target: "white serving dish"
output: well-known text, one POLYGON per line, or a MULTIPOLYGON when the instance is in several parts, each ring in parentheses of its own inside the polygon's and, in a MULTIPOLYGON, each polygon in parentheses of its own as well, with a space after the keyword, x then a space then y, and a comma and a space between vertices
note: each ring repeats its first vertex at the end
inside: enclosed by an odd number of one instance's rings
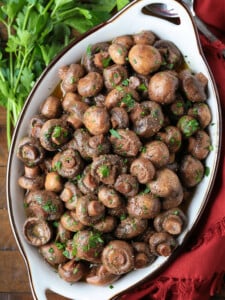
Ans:
POLYGON ((108 41, 120 35, 137 33, 143 30, 151 30, 160 37, 173 41, 181 51, 185 57, 187 63, 194 72, 202 72, 209 78, 208 89, 209 96, 207 101, 210 107, 212 114, 212 122, 215 126, 209 126, 209 131, 214 149, 207 158, 206 164, 210 169, 210 173, 199 185, 192 201, 187 209, 188 223, 186 228, 179 238, 179 244, 184 244, 184 242, 190 235, 200 218, 208 200, 216 175, 218 165, 221 139, 221 113, 218 96, 213 78, 203 55, 198 37, 196 28, 193 23, 192 17, 185 7, 176 0, 138 0, 133 2, 107 22, 92 30, 78 41, 68 46, 49 66, 43 73, 32 90, 25 104, 17 125, 15 129, 8 161, 7 180, 7 192, 9 216, 11 224, 18 246, 27 266, 31 288, 34 299, 42 300, 46 299, 45 290, 50 290, 69 298, 79 300, 87 300, 91 299, 105 300, 113 298, 117 295, 147 278, 152 278, 161 268, 169 263, 177 255, 177 251, 169 258, 159 257, 151 266, 131 272, 123 277, 113 284, 113 290, 108 287, 110 286, 98 287, 81 282, 71 285, 60 279, 54 269, 47 264, 40 255, 35 247, 29 246, 23 238, 22 228, 26 217, 24 212, 23 203, 24 192, 17 184, 17 179, 23 172, 23 165, 16 157, 17 142, 26 134, 27 129, 27 125, 32 116, 37 112, 42 101, 54 90, 58 83, 57 70, 62 66, 79 60, 82 54, 86 49, 88 45, 103 41, 108 41), (142 13, 142 8, 148 4, 161 2, 169 5, 175 9, 180 18, 180 24, 178 25, 156 17, 147 15, 142 13))

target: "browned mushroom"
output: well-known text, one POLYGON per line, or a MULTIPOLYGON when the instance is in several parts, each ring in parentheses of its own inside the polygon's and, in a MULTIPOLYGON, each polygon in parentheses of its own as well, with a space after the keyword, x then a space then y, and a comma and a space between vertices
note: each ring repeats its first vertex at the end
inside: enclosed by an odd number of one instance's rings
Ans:
POLYGON ((82 194, 78 187, 72 182, 71 181, 67 181, 64 185, 63 189, 60 194, 60 199, 65 202, 65 207, 70 210, 72 210, 76 208, 77 201, 78 197, 82 196, 82 194))
POLYGON ((163 168, 157 171, 156 172, 156 178, 148 183, 148 186, 153 194, 164 198, 162 204, 163 209, 167 209, 171 208, 176 207, 182 202, 183 198, 183 189, 181 183, 177 174, 168 168, 163 168))
POLYGON ((25 173, 24 175, 19 177, 18 182, 19 186, 20 186, 24 189, 33 191, 42 189, 44 186, 45 179, 45 175, 41 173, 40 167, 38 166, 32 168, 25 166, 25 173))
POLYGON ((110 242, 109 242, 105 248, 104 249, 102 255, 102 261, 103 265, 108 271, 109 272, 116 275, 121 275, 127 273, 133 269, 134 267, 134 254, 132 246, 128 243, 124 241, 118 240, 114 240, 110 242))
POLYGON ((63 255, 63 249, 59 247, 57 247, 57 243, 53 242, 50 242, 50 243, 43 245, 39 248, 39 251, 46 261, 51 265, 56 266, 60 264, 64 263, 67 261, 67 257, 63 255))
POLYGON ((106 269, 104 265, 100 264, 100 265, 92 267, 91 270, 85 279, 86 279, 87 283, 99 286, 107 285, 111 284, 117 280, 118 280, 120 276, 111 273, 106 269))
POLYGON ((49 151, 54 151, 67 142, 70 138, 71 134, 71 130, 65 122, 61 119, 51 119, 47 121, 46 121, 42 127, 40 133, 40 142, 43 148, 49 151))
POLYGON ((27 242, 32 245, 38 247, 42 245, 44 245, 48 243, 52 237, 52 229, 46 221, 40 218, 36 217, 30 217, 28 218, 27 218, 23 226, 23 230, 24 238, 25 236, 27 242))
POLYGON ((57 165, 56 170, 60 176, 65 177, 63 178, 68 178, 72 179, 76 177, 83 169, 84 164, 82 159, 78 151, 71 149, 67 149, 58 153, 53 157, 52 164, 52 165, 54 169, 57 165))
POLYGON ((49 96, 48 96, 42 104, 41 107, 40 111, 42 115, 48 119, 58 118, 61 116, 62 112, 62 105, 61 100, 57 97, 53 95, 49 96))
POLYGON ((104 245, 104 241, 102 238, 100 233, 86 230, 81 230, 75 234, 73 239, 74 251, 76 254, 76 258, 83 259, 87 261, 96 263, 100 263, 101 259, 101 255, 104 245))
POLYGON ((120 107, 115 107, 110 110, 111 119, 112 127, 112 128, 117 129, 124 129, 128 128, 129 124, 129 118, 128 114, 124 108, 120 107))
POLYGON ((129 216, 142 219, 148 219, 156 217, 160 212, 161 208, 161 203, 158 197, 150 193, 142 193, 144 194, 139 194, 134 197, 129 198, 127 201, 127 209, 129 216))
POLYGON ((65 229, 72 232, 76 232, 85 228, 84 224, 80 222, 76 215, 75 211, 67 211, 61 216, 60 221, 60 222, 65 229))
POLYGON ((88 194, 86 195, 78 198, 76 208, 76 215, 78 219, 82 224, 87 225, 92 225, 96 223, 103 217, 105 212, 105 208, 103 204, 97 198, 94 194, 88 194))
POLYGON ((149 242, 150 248, 152 253, 158 256, 166 256, 164 257, 170 256, 174 249, 177 245, 177 241, 171 235, 166 232, 158 232, 156 233, 155 233, 150 237, 149 242))
POLYGON ((130 50, 128 54, 129 62, 134 70, 138 73, 143 75, 147 75, 158 70, 162 63, 162 58, 160 52, 154 47, 150 45, 142 44, 135 44, 130 50))
POLYGON ((24 137, 19 143, 17 149, 17 156, 26 166, 30 167, 34 167, 42 163, 44 159, 45 155, 45 151, 43 148, 40 144, 38 140, 32 137, 24 137))
POLYGON ((25 206, 26 211, 28 216, 34 216, 38 217, 43 218, 50 221, 59 219, 63 212, 63 204, 58 195, 55 193, 51 191, 42 190, 39 190, 35 191, 31 191, 26 195, 24 200, 25 206))
POLYGON ((205 76, 201 73, 200 73, 193 75, 190 70, 186 69, 179 74, 182 83, 182 87, 188 100, 192 102, 202 102, 206 100, 207 98, 206 92, 207 80, 205 76))
POLYGON ((84 263, 82 262, 78 262, 74 259, 71 259, 71 260, 63 264, 60 264, 58 267, 58 272, 59 276, 65 280, 66 282, 73 283, 78 281, 82 279, 86 273, 87 271, 87 269, 84 263))
POLYGON ((118 64, 114 64, 114 65, 108 67, 104 69, 103 73, 104 83, 105 87, 109 90, 116 88, 116 86, 119 86, 122 82, 128 78, 128 73, 127 69, 123 66, 118 64))
POLYGON ((203 178, 204 174, 204 168, 203 164, 199 159, 195 158, 191 155, 185 155, 182 160, 181 162, 180 169, 180 173, 183 184, 187 187, 193 187, 200 183, 203 178))
POLYGON ((133 242, 132 245, 134 249, 135 263, 135 268, 139 269, 151 264, 152 263, 155 261, 156 257, 155 255, 150 252, 150 249, 148 243, 142 242, 133 242))
POLYGON ((143 233, 146 229, 148 225, 148 221, 145 219, 140 219, 128 216, 124 219, 122 219, 120 223, 117 227, 114 233, 117 238, 122 239, 131 239, 143 233))
POLYGON ((106 186, 101 186, 98 191, 98 197, 99 201, 101 201, 104 205, 105 206, 109 208, 116 208, 121 206, 122 204, 122 199, 118 192, 114 189, 106 186))
POLYGON ((124 46, 129 50, 133 45, 134 43, 133 36, 131 35, 120 35, 122 36, 117 36, 117 37, 113 39, 112 43, 120 44, 124 46))
POLYGON ((78 186, 80 190, 83 194, 86 194, 96 192, 98 185, 98 183, 94 176, 92 176, 91 171, 91 165, 87 165, 83 171, 82 175, 78 180, 78 186))
POLYGON ((207 157, 210 150, 211 145, 211 141, 210 137, 206 132, 202 130, 198 130, 195 134, 188 139, 188 151, 191 155, 200 160, 202 160, 206 158, 207 157))
POLYGON ((53 171, 46 174, 45 182, 45 186, 44 184, 46 190, 56 192, 56 193, 62 191, 63 187, 63 181, 62 179, 56 171, 53 171))
POLYGON ((156 135, 156 139, 158 139, 162 141, 168 146, 169 150, 169 151, 173 153, 178 151, 180 149, 182 142, 182 136, 180 130, 175 126, 169 125, 164 128, 163 133, 162 131, 157 133, 156 135))
POLYGON ((36 115, 32 117, 29 123, 28 131, 28 135, 31 137, 38 138, 36 139, 40 138, 40 132, 43 125, 46 121, 48 119, 42 115, 36 115))
POLYGON ((95 224, 93 226, 94 229, 100 232, 105 233, 112 232, 115 228, 117 224, 117 220, 116 217, 115 217, 108 215, 105 217, 104 217, 99 221, 95 224))
POLYGON ((187 218, 181 209, 177 207, 170 209, 157 215, 154 220, 154 227, 157 232, 161 232, 163 231, 167 232, 172 235, 177 235, 181 233, 182 232, 187 221, 187 218))
POLYGON ((129 197, 135 196, 138 193, 139 189, 139 184, 136 178, 130 174, 122 174, 118 176, 115 182, 114 187, 117 191, 126 196, 129 197))
POLYGON ((152 136, 160 130, 164 123, 164 115, 162 111, 161 106, 157 103, 153 101, 144 101, 138 105, 136 105, 132 111, 131 110, 130 117, 134 126, 134 131, 140 136, 146 138, 148 138, 152 136))
POLYGON ((152 31, 148 30, 144 30, 140 32, 133 35, 134 43, 137 44, 142 44, 153 45, 154 41, 155 43, 156 37, 156 36, 152 31))
POLYGON ((138 157, 140 158, 136 158, 131 164, 130 169, 130 173, 134 176, 136 176, 139 182, 139 183, 144 184, 148 183, 150 181, 154 178, 155 174, 155 168, 151 161, 149 159, 142 157, 138 157))
POLYGON ((56 241, 61 243, 63 244, 67 243, 67 241, 71 239, 72 235, 72 232, 68 230, 65 228, 64 227, 61 223, 62 222, 58 222, 56 223, 54 223, 54 225, 56 224, 57 232, 56 237, 56 241))
POLYGON ((84 76, 85 72, 84 67, 80 64, 70 64, 68 68, 63 70, 65 70, 65 72, 62 72, 62 81, 61 86, 63 91, 66 92, 73 92, 77 90, 77 85, 80 78, 84 76))
POLYGON ((122 65, 124 65, 126 62, 126 60, 128 52, 127 48, 123 45, 115 42, 111 44, 108 49, 109 54, 115 64, 122 65))
POLYGON ((103 134, 108 132, 110 127, 110 118, 109 114, 105 108, 103 107, 92 106, 86 110, 84 114, 84 118, 83 121, 85 126, 91 134, 96 135, 98 135, 103 134))
POLYGON ((180 117, 185 114, 186 108, 186 104, 183 98, 180 94, 178 94, 175 100, 170 106, 170 110, 174 117, 176 119, 180 117))
POLYGON ((156 168, 160 168, 168 164, 169 160, 169 150, 165 143, 164 143, 161 141, 153 141, 146 143, 142 151, 141 156, 142 157, 150 160, 156 168))
POLYGON ((201 128, 205 129, 210 123, 212 119, 211 111, 210 110, 208 104, 199 102, 200 103, 194 103, 193 107, 188 110, 188 115, 189 115, 197 119, 201 127, 201 128))
POLYGON ((77 88, 79 93, 82 97, 92 97, 96 95, 100 92, 103 87, 103 79, 102 75, 97 72, 89 72, 87 75, 79 79, 77 88))
POLYGON ((187 138, 194 134, 196 131, 200 129, 199 124, 199 122, 193 117, 189 115, 183 115, 178 121, 177 126, 182 133, 183 136, 187 138))
POLYGON ((149 82, 148 88, 149 98, 154 101, 164 105, 165 104, 169 104, 176 100, 176 93, 178 89, 179 85, 179 81, 177 73, 173 71, 160 71, 162 72, 158 72, 152 76, 149 82))
POLYGON ((113 130, 110 131, 111 134, 110 141, 113 147, 113 150, 116 154, 127 157, 133 157, 137 155, 141 148, 142 144, 139 138, 136 133, 131 130, 127 129, 118 129, 115 135, 115 131, 113 130))
POLYGON ((122 158, 117 155, 107 154, 109 155, 101 155, 93 159, 93 162, 91 166, 91 173, 94 178, 98 181, 103 182, 101 183, 113 185, 115 183, 116 179, 120 173, 125 173, 127 169, 126 166, 123 161, 122 158))

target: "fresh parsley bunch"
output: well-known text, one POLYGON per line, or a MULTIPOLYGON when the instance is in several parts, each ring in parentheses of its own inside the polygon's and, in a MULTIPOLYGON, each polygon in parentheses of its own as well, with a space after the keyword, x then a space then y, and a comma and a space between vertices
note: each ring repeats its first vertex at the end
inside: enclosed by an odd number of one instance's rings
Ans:
POLYGON ((6 0, 0 2, 0 21, 5 27, 7 34, 7 42, 0 37, 0 105, 6 108, 7 112, 7 140, 9 148, 11 141, 11 127, 15 126, 25 101, 33 85, 43 70, 56 55, 73 39, 79 34, 83 33, 98 24, 110 18, 114 12, 119 10, 129 3, 129 0, 95 0, 91 1, 63 0, 6 0))

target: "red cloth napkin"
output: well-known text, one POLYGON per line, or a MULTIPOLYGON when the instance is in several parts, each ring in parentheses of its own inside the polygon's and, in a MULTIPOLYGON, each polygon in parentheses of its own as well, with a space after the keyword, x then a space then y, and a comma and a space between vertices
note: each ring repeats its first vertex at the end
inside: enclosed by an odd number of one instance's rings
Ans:
MULTIPOLYGON (((225 162, 224 158, 225 146, 225 136, 222 142, 222 150, 219 170, 216 181, 210 200, 198 226, 195 235, 190 238, 188 245, 172 264, 156 278, 146 283, 126 294, 120 297, 121 300, 136 300, 140 299, 144 300, 206 300, 219 291, 225 274, 225 171, 225 162)), ((212 30, 221 40, 213 43, 209 43, 206 38, 201 35, 200 37, 204 52, 215 79, 219 92, 222 109, 222 115, 225 116, 225 60, 220 56, 220 51, 225 45, 221 41, 225 42, 225 0, 199 0, 195 2, 195 8, 198 16, 207 23, 212 30)))

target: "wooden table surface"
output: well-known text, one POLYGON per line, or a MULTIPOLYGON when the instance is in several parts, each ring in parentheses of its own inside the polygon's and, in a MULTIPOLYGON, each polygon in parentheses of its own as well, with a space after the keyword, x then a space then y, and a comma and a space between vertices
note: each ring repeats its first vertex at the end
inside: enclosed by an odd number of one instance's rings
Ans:
MULTIPOLYGON (((23 259, 19 251, 11 229, 8 216, 5 185, 6 181, 6 170, 8 151, 7 153, 6 130, 6 113, 4 109, 0 107, 0 194, 1 192, 0 201, 0 227, 1 231, 0 238, 0 300, 33 300, 29 284, 26 267, 23 259)), ((64 300, 68 298, 65 298, 51 293, 47 293, 47 299, 52 300, 64 300)), ((221 294, 212 298, 212 300, 225 300, 225 288, 221 294)), ((92 300, 98 300, 97 298, 92 300)))

